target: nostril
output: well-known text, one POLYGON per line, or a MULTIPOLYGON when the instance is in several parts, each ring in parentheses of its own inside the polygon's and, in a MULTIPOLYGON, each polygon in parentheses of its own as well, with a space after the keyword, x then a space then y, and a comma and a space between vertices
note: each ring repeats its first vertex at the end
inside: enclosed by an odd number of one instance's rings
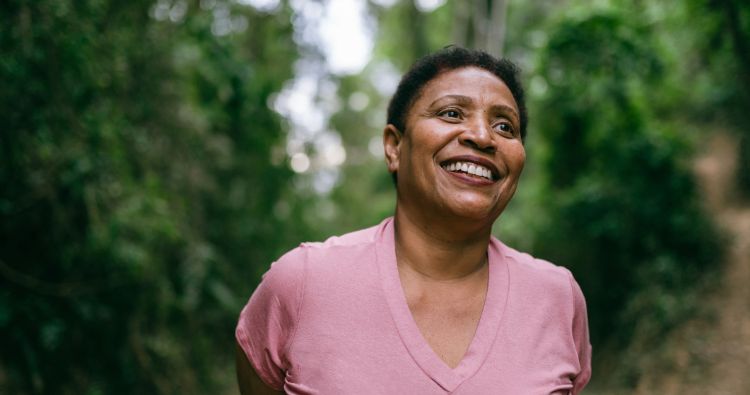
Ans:
POLYGON ((474 141, 470 139, 463 139, 464 143, 472 148, 479 149, 480 149, 479 145, 474 141))
POLYGON ((465 145, 477 150, 484 152, 490 153, 494 153, 496 149, 494 142, 491 137, 489 138, 484 138, 482 132, 470 132, 464 134, 461 138, 461 142, 465 145))

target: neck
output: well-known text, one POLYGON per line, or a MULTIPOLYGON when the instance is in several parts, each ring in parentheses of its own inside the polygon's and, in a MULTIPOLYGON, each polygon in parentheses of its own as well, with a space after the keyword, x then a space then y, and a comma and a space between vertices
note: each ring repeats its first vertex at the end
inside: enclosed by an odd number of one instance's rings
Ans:
POLYGON ((402 210, 397 209, 394 221, 396 252, 399 268, 407 268, 425 278, 437 281, 455 281, 467 278, 485 269, 487 262, 487 252, 491 231, 491 226, 478 227, 474 226, 461 226, 454 224, 444 224, 438 219, 429 223, 415 220, 402 210))

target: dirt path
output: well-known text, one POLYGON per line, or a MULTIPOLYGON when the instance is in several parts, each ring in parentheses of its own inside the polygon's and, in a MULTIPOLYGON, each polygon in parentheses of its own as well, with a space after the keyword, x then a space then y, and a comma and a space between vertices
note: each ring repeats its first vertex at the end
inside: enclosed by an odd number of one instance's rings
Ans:
POLYGON ((645 395, 689 395, 693 394, 726 395, 750 395, 750 204, 740 202, 733 191, 734 175, 736 168, 736 139, 727 134, 716 134, 710 141, 696 162, 695 168, 707 208, 729 237, 727 260, 718 289, 704 298, 706 310, 710 312, 708 317, 699 318, 686 324, 666 340, 671 354, 662 359, 666 363, 665 370, 644 375, 635 393, 645 395))

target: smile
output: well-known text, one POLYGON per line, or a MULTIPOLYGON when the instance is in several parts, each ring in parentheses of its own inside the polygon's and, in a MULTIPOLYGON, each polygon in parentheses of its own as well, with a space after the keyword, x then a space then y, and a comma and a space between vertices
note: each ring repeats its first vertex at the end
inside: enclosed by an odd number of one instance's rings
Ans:
POLYGON ((441 167, 447 171, 452 172, 469 174, 474 176, 483 178, 491 181, 495 181, 495 177, 490 169, 481 165, 475 163, 467 162, 462 162, 460 161, 447 164, 443 164, 441 167))

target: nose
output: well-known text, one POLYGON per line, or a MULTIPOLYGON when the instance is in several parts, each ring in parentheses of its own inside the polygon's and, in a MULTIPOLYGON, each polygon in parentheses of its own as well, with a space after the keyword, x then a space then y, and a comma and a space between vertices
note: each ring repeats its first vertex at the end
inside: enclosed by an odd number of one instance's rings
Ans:
POLYGON ((466 123, 467 128, 459 137, 459 141, 461 144, 480 151, 488 153, 493 153, 497 150, 490 127, 486 122, 480 121, 466 123))

